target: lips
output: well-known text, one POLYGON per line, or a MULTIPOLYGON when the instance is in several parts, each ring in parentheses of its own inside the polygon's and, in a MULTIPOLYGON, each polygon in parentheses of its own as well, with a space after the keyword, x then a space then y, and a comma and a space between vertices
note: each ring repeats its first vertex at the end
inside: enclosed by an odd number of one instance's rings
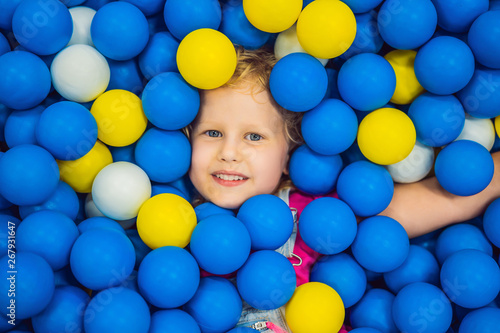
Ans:
POLYGON ((244 183, 248 180, 247 176, 243 174, 235 172, 222 170, 213 173, 212 176, 215 182, 223 186, 228 187, 238 186, 243 184, 244 183))

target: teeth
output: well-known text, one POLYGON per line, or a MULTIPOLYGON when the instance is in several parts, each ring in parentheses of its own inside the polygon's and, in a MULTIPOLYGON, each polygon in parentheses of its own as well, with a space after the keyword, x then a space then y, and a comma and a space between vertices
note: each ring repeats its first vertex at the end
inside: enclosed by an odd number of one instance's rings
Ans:
POLYGON ((232 181, 239 180, 243 180, 244 178, 242 177, 230 175, 221 174, 217 174, 216 177, 220 178, 220 179, 232 181))

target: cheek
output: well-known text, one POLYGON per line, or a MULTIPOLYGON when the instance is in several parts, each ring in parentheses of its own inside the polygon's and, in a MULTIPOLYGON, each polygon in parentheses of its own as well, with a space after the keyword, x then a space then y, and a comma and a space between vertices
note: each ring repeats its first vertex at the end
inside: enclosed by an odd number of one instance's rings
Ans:
POLYGON ((191 165, 189 172, 189 176, 192 178, 195 178, 200 175, 201 172, 206 171, 209 163, 209 155, 208 150, 203 147, 203 145, 198 144, 194 143, 192 146, 191 165))

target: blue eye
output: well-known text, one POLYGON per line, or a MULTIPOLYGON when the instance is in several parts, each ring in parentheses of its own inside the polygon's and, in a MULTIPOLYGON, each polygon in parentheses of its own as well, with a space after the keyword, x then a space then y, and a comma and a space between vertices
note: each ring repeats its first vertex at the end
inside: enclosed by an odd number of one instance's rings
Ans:
POLYGON ((222 134, 218 131, 214 130, 210 130, 205 133, 210 137, 220 137, 221 135, 222 134))
POLYGON ((262 139, 262 136, 258 134, 254 133, 252 133, 248 135, 251 141, 258 141, 262 139))

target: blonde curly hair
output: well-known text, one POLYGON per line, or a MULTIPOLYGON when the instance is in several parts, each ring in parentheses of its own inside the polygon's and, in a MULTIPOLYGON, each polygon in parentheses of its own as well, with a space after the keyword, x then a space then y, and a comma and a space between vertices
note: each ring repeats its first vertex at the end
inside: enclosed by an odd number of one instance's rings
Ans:
MULTIPOLYGON (((251 94, 257 94, 263 91, 267 91, 274 106, 283 119, 285 126, 285 133, 289 146, 289 155, 299 146, 304 142, 301 132, 301 123, 304 112, 293 112, 286 109, 279 105, 272 97, 270 88, 269 79, 272 70, 277 61, 272 51, 266 48, 262 48, 255 50, 247 50, 240 46, 236 47, 237 60, 237 64, 235 72, 228 82, 222 86, 236 89, 247 86, 251 87, 251 94)), ((288 175, 283 174, 279 184, 277 188, 276 193, 285 188, 292 188, 293 185, 288 175)), ((184 128, 183 131, 189 140, 196 118, 192 123, 184 128)), ((196 206, 206 201, 199 194, 193 201, 193 206, 196 206)), ((203 90, 200 90, 200 97, 203 102, 203 90)))

